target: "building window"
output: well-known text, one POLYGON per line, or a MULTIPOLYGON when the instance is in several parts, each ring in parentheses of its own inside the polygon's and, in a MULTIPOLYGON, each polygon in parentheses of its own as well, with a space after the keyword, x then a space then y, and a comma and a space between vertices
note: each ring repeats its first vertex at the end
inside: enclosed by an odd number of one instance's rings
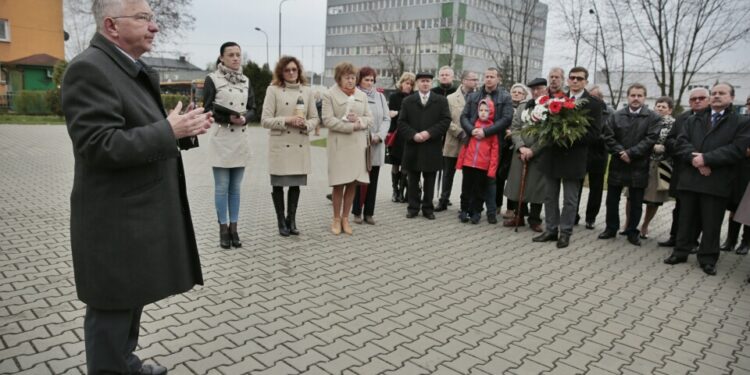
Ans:
POLYGON ((0 41, 10 42, 10 32, 9 21, 6 19, 0 19, 0 41))
POLYGON ((344 7, 342 6, 333 6, 328 8, 328 14, 334 15, 337 14, 341 13, 344 11, 344 7))

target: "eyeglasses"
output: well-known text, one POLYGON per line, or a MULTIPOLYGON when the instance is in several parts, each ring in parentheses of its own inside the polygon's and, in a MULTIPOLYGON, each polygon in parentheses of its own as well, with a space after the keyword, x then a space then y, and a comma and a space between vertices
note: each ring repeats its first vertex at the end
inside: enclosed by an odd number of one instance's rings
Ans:
POLYGON ((285 70, 284 68, 284 73, 295 73, 299 70, 296 68, 286 68, 285 70))
POLYGON ((701 96, 697 97, 693 97, 689 98, 690 103, 691 102, 698 101, 702 101, 707 99, 707 97, 705 96, 701 96))
POLYGON ((568 79, 572 81, 582 81, 586 80, 586 78, 579 76, 569 76, 568 79))
POLYGON ((137 21, 144 21, 148 23, 155 21, 155 15, 150 13, 138 13, 134 15, 124 16, 109 17, 113 19, 126 18, 132 18, 136 20, 137 21))

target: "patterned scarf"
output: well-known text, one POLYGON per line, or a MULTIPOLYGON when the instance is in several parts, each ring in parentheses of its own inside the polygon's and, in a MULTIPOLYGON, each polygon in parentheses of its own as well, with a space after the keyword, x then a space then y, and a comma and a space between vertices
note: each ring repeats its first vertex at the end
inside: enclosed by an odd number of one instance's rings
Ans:
POLYGON ((241 70, 235 70, 225 66, 222 62, 217 65, 217 69, 221 75, 223 75, 226 80, 233 84, 244 83, 246 80, 241 70))

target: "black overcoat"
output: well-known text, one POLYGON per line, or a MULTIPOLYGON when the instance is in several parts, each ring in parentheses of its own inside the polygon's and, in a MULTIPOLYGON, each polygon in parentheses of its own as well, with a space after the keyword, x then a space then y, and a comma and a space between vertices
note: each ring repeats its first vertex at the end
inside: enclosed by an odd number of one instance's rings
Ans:
POLYGON ((78 296, 85 304, 101 309, 127 309, 141 306, 190 289, 203 281, 187 197, 183 167, 177 143, 161 102, 158 74, 149 68, 140 71, 132 60, 97 32, 91 42, 91 46, 71 61, 65 74, 62 85, 62 103, 75 160, 71 207, 70 231, 74 273, 78 296))
POLYGON ((434 172, 442 169, 443 165, 442 150, 442 138, 447 131, 451 121, 449 106, 446 97, 432 93, 424 107, 421 103, 421 97, 417 94, 407 96, 402 102, 398 125, 398 136, 403 138, 405 142, 402 163, 402 167, 408 171, 421 172, 434 172), (426 130, 431 136, 426 142, 420 143, 415 142, 413 138, 416 134, 426 130))
POLYGON ((609 166, 607 184, 617 186, 626 186, 636 188, 644 188, 648 185, 650 158, 654 145, 658 139, 661 128, 661 117, 656 113, 646 108, 642 108, 637 114, 631 114, 629 108, 623 108, 610 115, 603 128, 602 136, 611 156, 609 166), (627 151, 631 163, 624 162, 618 154, 622 151, 627 151))
POLYGON ((749 119, 728 108, 716 126, 712 128, 710 123, 711 109, 709 108, 704 111, 688 117, 682 125, 676 140, 674 162, 680 164, 677 190, 695 192, 729 199, 736 178, 738 165, 745 157, 745 151, 750 145, 750 126, 749 119), (693 152, 703 153, 704 162, 711 170, 710 176, 704 176, 699 173, 698 169, 692 166, 693 152))

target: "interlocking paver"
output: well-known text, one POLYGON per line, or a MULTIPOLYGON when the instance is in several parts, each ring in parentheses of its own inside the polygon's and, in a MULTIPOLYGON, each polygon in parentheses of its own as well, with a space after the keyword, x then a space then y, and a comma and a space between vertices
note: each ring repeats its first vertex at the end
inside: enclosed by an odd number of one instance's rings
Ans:
MULTIPOLYGON (((375 226, 355 225, 355 235, 335 237, 327 232, 332 208, 323 197, 328 191, 324 148, 311 148, 313 172, 302 195, 298 223, 303 235, 282 239, 275 232, 265 156, 267 133, 258 127, 249 128, 254 153, 243 186, 240 231, 245 247, 229 251, 219 250, 216 241, 213 183, 205 146, 183 153, 192 212, 206 285, 145 307, 138 354, 170 368, 170 373, 232 374, 259 373, 362 374, 383 373, 414 374, 426 373, 477 374, 526 373, 570 374, 585 373, 653 374, 750 372, 750 299, 745 281, 750 265, 735 254, 721 254, 718 277, 705 277, 693 263, 669 269, 660 262, 669 252, 656 246, 655 239, 645 240, 639 249, 622 240, 597 241, 597 232, 576 228, 570 248, 563 250, 530 241, 532 234, 526 227, 515 232, 493 225, 462 226, 455 218, 461 179, 458 173, 452 194, 453 206, 434 221, 404 219, 405 205, 390 203, 388 184, 380 181, 375 226)), ((0 269, 0 373, 50 373, 81 374, 86 370, 82 328, 85 305, 76 299, 68 239, 69 195, 72 179, 72 157, 65 127, 0 126, 0 133, 0 269)), ((672 202, 667 202, 650 225, 653 239, 667 236, 672 202)), ((381 181, 388 178, 389 167, 383 166, 381 181)))

